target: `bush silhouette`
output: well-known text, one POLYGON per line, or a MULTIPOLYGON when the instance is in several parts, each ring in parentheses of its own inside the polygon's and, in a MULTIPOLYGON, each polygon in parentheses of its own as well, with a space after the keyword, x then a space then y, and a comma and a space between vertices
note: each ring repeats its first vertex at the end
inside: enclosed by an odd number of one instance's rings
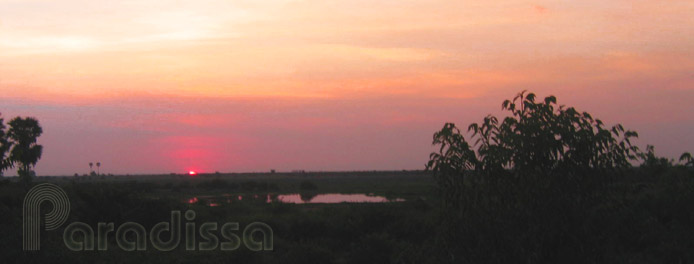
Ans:
POLYGON ((4 170, 8 169, 8 168, 12 167, 12 163, 6 155, 9 151, 11 147, 11 142, 10 142, 6 131, 6 127, 4 123, 4 118, 3 119, 0 114, 0 177, 2 177, 4 170))
POLYGON ((306 180, 305 180, 300 183, 300 187, 299 187, 302 192, 310 191, 314 191, 318 189, 318 188, 313 182, 306 180))
POLYGON ((500 122, 497 117, 489 115, 480 124, 472 123, 467 130, 472 133, 473 145, 469 144, 456 126, 451 123, 445 124, 441 131, 434 133, 433 144, 441 146, 439 152, 431 154, 426 168, 433 172, 438 184, 449 197, 446 201, 455 202, 459 185, 466 181, 484 180, 488 181, 506 178, 522 180, 541 180, 551 175, 568 178, 582 174, 600 172, 610 172, 630 167, 630 161, 638 158, 638 148, 631 145, 631 139, 638 136, 637 132, 626 130, 619 124, 607 128, 600 119, 594 119, 588 112, 580 112, 574 108, 558 105, 555 96, 546 97, 543 101, 537 101, 534 93, 521 92, 512 100, 503 101, 502 109, 511 113, 500 122))
MULTIPOLYGON (((423 253, 432 256, 437 263, 507 263, 528 262, 533 263, 576 262, 632 262, 644 247, 659 251, 658 246, 647 243, 657 237, 683 249, 689 244, 678 236, 654 231, 672 228, 661 222, 648 220, 678 218, 682 211, 673 210, 662 216, 655 215, 651 204, 674 200, 692 201, 693 197, 688 193, 671 193, 672 182, 693 182, 682 176, 683 171, 661 171, 662 179, 655 178, 652 170, 647 170, 648 166, 670 170, 673 161, 655 156, 653 148, 649 146, 645 154, 630 142, 639 135, 619 124, 609 127, 586 112, 558 104, 554 95, 538 101, 533 93, 521 92, 511 100, 502 102, 502 109, 509 113, 501 119, 489 114, 482 122, 469 125, 470 143, 454 124, 448 123, 433 136, 433 144, 439 146, 438 152, 432 153, 426 167, 431 171, 441 194, 442 208, 438 234, 431 241, 433 250, 423 253), (645 161, 639 172, 630 164, 640 159, 645 161), (632 219, 629 225, 625 225, 625 219, 632 219), (647 197, 654 201, 645 203, 647 197)), ((673 254, 672 259, 679 261, 688 258, 673 254)), ((692 225, 680 224, 688 227, 674 233, 691 230, 692 225)), ((692 158, 684 154, 681 160, 685 163, 692 158)))

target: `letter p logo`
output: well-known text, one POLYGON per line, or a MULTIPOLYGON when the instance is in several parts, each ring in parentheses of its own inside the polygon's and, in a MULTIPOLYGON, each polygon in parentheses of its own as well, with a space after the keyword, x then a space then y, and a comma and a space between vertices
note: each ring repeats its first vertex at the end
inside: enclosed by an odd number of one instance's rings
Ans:
POLYGON ((40 224, 41 226, 40 205, 45 201, 50 202, 53 208, 45 216, 45 230, 54 230, 64 224, 70 211, 70 204, 67 195, 59 186, 48 183, 42 183, 31 188, 25 197, 23 204, 23 250, 28 251, 35 251, 40 249, 40 224))

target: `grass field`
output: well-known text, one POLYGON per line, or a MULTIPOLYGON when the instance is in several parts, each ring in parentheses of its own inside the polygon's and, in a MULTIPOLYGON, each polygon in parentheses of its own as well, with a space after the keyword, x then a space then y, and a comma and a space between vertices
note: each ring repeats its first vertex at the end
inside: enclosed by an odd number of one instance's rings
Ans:
POLYGON ((37 252, 22 252, 21 221, 22 199, 27 189, 19 183, 5 179, 0 187, 0 211, 4 217, 0 233, 4 238, 1 245, 3 258, 22 263, 62 261, 84 263, 102 262, 121 263, 133 261, 155 263, 348 263, 385 263, 400 254, 403 260, 415 258, 417 254, 411 250, 428 237, 429 232, 434 226, 431 215, 435 207, 434 185, 430 175, 422 171, 246 173, 242 174, 162 175, 86 177, 40 177, 36 182, 49 182, 62 187, 68 195, 72 206, 68 223, 76 221, 83 222, 95 228, 98 222, 113 222, 116 226, 129 221, 140 223, 148 230, 156 223, 169 221, 171 211, 193 210, 196 214, 195 222, 239 222, 242 227, 253 222, 266 222, 274 231, 274 251, 253 252, 242 247, 233 251, 185 251, 182 245, 171 252, 160 252, 150 247, 144 252, 127 252, 120 249, 113 238, 109 238, 109 250, 72 252, 62 242, 63 229, 43 232, 41 250, 37 252), (184 199, 194 196, 229 194, 235 195, 305 193, 366 193, 391 197, 405 197, 407 201, 392 203, 290 204, 245 199, 234 203, 211 207, 203 203, 187 204, 184 199), (301 188, 307 181, 313 186, 310 191, 301 188))

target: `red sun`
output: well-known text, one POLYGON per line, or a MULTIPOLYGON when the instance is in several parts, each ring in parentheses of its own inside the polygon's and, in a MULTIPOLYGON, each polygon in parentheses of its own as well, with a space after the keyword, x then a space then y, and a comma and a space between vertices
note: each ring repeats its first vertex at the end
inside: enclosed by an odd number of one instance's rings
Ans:
POLYGON ((196 171, 191 171, 193 170, 189 171, 188 173, 190 176, 194 176, 198 174, 197 173, 196 171))

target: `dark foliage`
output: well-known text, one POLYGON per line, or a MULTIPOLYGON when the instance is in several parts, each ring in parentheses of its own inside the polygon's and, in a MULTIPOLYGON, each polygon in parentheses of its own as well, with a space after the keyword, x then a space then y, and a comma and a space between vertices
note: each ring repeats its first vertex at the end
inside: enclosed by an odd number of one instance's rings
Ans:
POLYGON ((6 131, 6 127, 4 123, 4 118, 0 116, 0 177, 2 176, 4 171, 12 166, 12 163, 7 155, 12 146, 11 142, 10 142, 6 131))
POLYGON ((312 182, 307 180, 300 182, 300 190, 303 191, 314 191, 318 189, 318 187, 312 182))
POLYGON ((501 107, 511 114, 500 122, 496 116, 486 116, 482 123, 468 126, 475 144, 469 144, 455 125, 448 123, 434 135, 433 143, 440 146, 439 153, 432 153, 427 168, 432 171, 442 195, 442 224, 438 235, 430 241, 436 246, 429 251, 437 258, 434 262, 457 263, 569 263, 656 261, 674 262, 693 261, 692 242, 679 234, 691 234, 694 230, 691 208, 681 203, 670 204, 666 201, 694 201, 691 189, 679 187, 693 184, 691 172, 675 169, 669 160, 656 157, 651 146, 645 154, 630 142, 638 133, 624 129, 620 124, 607 128, 602 121, 585 112, 557 104, 555 97, 551 96, 537 102, 535 94, 522 92, 513 99, 504 101, 501 107), (630 163, 640 158, 645 160, 641 170, 634 170, 630 163))
POLYGON ((35 175, 32 169, 41 157, 43 151, 43 147, 37 144, 37 139, 43 132, 37 120, 31 117, 23 118, 17 117, 8 122, 9 128, 6 133, 0 118, 0 153, 3 159, 0 165, 0 171, 15 166, 15 164, 19 165, 18 174, 27 185, 35 175), (9 156, 5 158, 5 154, 9 149, 9 156))

